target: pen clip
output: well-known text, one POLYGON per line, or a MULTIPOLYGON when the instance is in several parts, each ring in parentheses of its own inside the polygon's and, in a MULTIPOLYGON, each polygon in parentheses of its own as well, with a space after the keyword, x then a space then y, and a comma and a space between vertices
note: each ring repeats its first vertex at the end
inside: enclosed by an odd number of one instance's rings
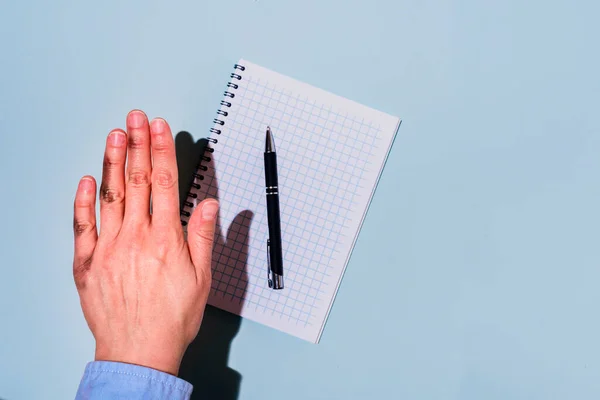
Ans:
POLYGON ((267 257, 268 277, 268 284, 269 288, 272 288, 273 286, 273 279, 271 271, 270 249, 270 239, 267 239, 267 257))

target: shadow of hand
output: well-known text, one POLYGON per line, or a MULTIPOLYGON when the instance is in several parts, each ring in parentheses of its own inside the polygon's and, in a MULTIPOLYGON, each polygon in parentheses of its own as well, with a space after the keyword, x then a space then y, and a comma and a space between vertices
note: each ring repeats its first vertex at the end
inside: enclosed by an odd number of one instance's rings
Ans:
MULTIPOLYGON (((219 297, 231 300, 229 304, 233 313, 226 312, 211 306, 207 306, 199 334, 188 348, 181 365, 179 376, 194 386, 193 399, 216 398, 226 400, 237 400, 242 377, 238 372, 227 366, 231 344, 241 325, 241 318, 237 315, 242 309, 247 287, 247 265, 249 230, 253 215, 251 211, 246 210, 238 214, 227 229, 227 236, 223 235, 224 229, 219 218, 217 222, 212 266, 213 278, 211 297, 219 297)), ((195 142, 188 132, 183 131, 178 133, 175 139, 180 185, 179 191, 182 204, 187 198, 188 187, 194 172, 207 144, 205 139, 195 142)), ((215 176, 206 189, 206 196, 219 200, 217 179, 215 176)), ((210 162, 203 162, 209 169, 214 167, 213 152, 210 162)))

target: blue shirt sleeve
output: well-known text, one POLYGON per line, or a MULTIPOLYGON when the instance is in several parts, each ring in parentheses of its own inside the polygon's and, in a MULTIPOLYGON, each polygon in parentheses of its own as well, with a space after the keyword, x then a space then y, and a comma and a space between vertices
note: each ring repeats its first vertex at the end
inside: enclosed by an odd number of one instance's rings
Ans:
POLYGON ((140 399, 147 400, 162 400, 166 399, 175 400, 189 400, 193 388, 191 384, 175 376, 152 369, 135 365, 115 362, 101 361, 95 361, 87 364, 76 395, 76 400, 94 400, 98 399, 109 400, 121 399, 136 400, 140 399))

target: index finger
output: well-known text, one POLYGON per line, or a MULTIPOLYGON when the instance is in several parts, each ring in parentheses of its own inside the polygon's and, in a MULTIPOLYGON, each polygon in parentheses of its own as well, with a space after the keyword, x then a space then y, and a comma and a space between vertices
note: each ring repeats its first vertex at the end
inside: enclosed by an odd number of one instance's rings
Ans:
POLYGON ((150 125, 151 149, 153 162, 152 177, 152 225, 162 228, 167 228, 175 226, 180 227, 179 206, 178 175, 175 148, 172 134, 169 126, 165 120, 161 118, 155 118, 150 125))

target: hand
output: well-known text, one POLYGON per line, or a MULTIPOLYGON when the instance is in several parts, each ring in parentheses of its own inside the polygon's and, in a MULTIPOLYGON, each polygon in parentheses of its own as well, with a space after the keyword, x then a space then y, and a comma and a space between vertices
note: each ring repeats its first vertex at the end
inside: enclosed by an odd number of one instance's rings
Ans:
POLYGON ((74 231, 75 241, 73 272, 84 316, 96 340, 95 359, 135 364, 177 375, 184 352, 199 330, 211 284, 211 258, 218 202, 212 198, 204 201, 195 209, 188 226, 188 242, 185 241, 179 215, 178 175, 173 137, 167 122, 162 119, 154 119, 150 124, 144 112, 133 110, 127 117, 127 133, 119 129, 113 130, 107 138, 100 191, 100 235, 97 231, 95 210, 96 200, 96 183, 93 177, 84 176, 79 183, 74 206, 74 231), (149 208, 152 193, 152 214, 149 208))

